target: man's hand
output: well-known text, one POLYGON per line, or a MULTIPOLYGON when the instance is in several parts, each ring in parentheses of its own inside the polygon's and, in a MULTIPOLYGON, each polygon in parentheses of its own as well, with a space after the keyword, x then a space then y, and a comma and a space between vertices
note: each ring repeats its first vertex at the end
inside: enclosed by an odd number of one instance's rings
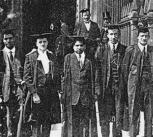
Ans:
POLYGON ((16 14, 14 13, 9 13, 7 16, 8 19, 11 19, 16 18, 16 14))
POLYGON ((0 103, 2 103, 2 101, 3 101, 1 97, 0 98, 0 103))
POLYGON ((40 98, 37 93, 34 93, 33 96, 33 102, 37 104, 39 104, 41 102, 40 98))

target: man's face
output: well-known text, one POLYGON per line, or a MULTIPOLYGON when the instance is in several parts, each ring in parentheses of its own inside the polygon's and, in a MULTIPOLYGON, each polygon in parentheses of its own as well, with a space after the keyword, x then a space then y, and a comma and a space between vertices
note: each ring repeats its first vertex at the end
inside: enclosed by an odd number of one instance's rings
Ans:
POLYGON ((117 29, 108 29, 108 33, 107 36, 109 40, 109 42, 113 43, 111 44, 116 44, 118 42, 119 38, 119 30, 117 29))
POLYGON ((48 43, 48 42, 47 38, 38 38, 36 42, 36 45, 39 50, 44 51, 47 49, 48 43))
POLYGON ((89 11, 84 12, 82 13, 82 17, 84 22, 89 22, 90 18, 90 14, 89 11))
POLYGON ((83 52, 85 49, 85 44, 84 46, 83 42, 80 41, 76 41, 73 47, 75 53, 76 52, 78 54, 84 53, 83 52))
POLYGON ((104 26, 108 25, 109 23, 110 25, 110 20, 109 19, 105 19, 104 22, 104 26))
POLYGON ((147 44, 150 37, 149 32, 143 33, 144 32, 140 32, 137 38, 138 39, 138 43, 139 43, 144 46, 147 44))
POLYGON ((3 37, 3 42, 6 47, 10 49, 12 49, 13 48, 15 44, 14 43, 15 40, 13 35, 11 34, 4 34, 3 37))

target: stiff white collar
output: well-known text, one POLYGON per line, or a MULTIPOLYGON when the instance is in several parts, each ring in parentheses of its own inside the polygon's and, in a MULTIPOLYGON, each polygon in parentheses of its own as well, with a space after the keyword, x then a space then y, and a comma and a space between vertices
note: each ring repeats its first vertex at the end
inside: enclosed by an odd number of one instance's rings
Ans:
POLYGON ((143 51, 145 47, 145 52, 147 52, 147 49, 148 45, 147 44, 144 46, 139 43, 138 42, 138 46, 141 52, 143 52, 143 51))

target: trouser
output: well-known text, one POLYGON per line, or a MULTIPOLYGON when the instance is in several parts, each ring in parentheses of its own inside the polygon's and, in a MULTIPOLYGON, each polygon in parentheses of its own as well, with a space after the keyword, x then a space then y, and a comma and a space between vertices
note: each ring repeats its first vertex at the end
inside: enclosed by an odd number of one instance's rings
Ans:
POLYGON ((144 136, 147 137, 151 137, 152 135, 152 98, 151 93, 143 93, 142 95, 141 93, 140 100, 141 98, 140 104, 140 108, 139 106, 136 114, 135 112, 135 117, 130 126, 130 137, 136 137, 137 133, 138 135, 139 127, 139 123, 140 111, 143 111, 144 113, 144 136))
POLYGON ((39 87, 38 90, 38 95, 40 98, 40 103, 37 104, 32 102, 32 108, 33 118, 35 121, 32 125, 32 136, 35 137, 48 137, 50 136, 51 122, 51 106, 52 102, 51 104, 52 99, 50 94, 48 93, 52 91, 47 87, 39 87))
POLYGON ((6 117, 7 131, 9 135, 9 133, 13 135, 11 136, 16 136, 17 128, 19 117, 19 110, 18 112, 19 106, 16 95, 12 93, 11 92, 9 100, 6 102, 6 113, 7 111, 6 117))
POLYGON ((123 129, 122 125, 123 121, 123 110, 125 106, 126 105, 121 105, 121 101, 118 95, 112 92, 112 91, 109 87, 106 92, 108 92, 104 95, 106 96, 102 99, 101 98, 103 97, 99 97, 98 102, 99 100, 99 109, 100 119, 101 129, 103 137, 109 137, 110 133, 114 134, 113 135, 113 137, 116 137, 121 136, 121 130, 123 129))
POLYGON ((90 112, 89 107, 83 106, 80 101, 79 101, 77 105, 72 106, 72 132, 73 136, 71 137, 89 137, 89 114, 90 112))

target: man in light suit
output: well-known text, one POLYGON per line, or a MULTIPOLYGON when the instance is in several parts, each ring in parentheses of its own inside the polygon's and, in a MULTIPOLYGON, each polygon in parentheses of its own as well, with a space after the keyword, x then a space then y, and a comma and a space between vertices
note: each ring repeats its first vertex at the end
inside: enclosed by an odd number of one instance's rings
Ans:
POLYGON ((0 78, 1 84, 2 98, 4 103, 6 107, 7 113, 6 118, 7 116, 7 137, 12 137, 16 136, 17 126, 19 116, 18 118, 18 116, 19 110, 18 112, 19 106, 19 104, 17 95, 19 95, 18 90, 18 86, 24 83, 22 80, 22 74, 23 70, 22 67, 22 63, 19 49, 14 45, 15 37, 15 36, 12 29, 11 31, 9 28, 9 30, 5 30, 3 33, 3 42, 5 47, 0 52, 0 60, 1 64, 0 66, 1 76, 0 78))
POLYGON ((123 115, 124 109, 127 103, 127 98, 123 97, 121 92, 120 91, 120 85, 121 79, 120 77, 121 73, 122 63, 125 52, 126 46, 122 45, 119 40, 120 34, 120 30, 118 25, 113 25, 113 24, 108 26, 107 36, 109 40, 108 41, 108 42, 104 44, 104 46, 97 50, 97 57, 96 61, 97 61, 96 67, 95 80, 95 92, 98 96, 99 105, 100 117, 102 131, 103 137, 109 137, 112 122, 113 122, 114 132, 113 133, 115 137, 120 137, 121 135, 121 131, 123 128, 123 115))
POLYGON ((47 49, 48 45, 48 41, 47 38, 51 35, 47 33, 43 34, 37 34, 32 36, 36 39, 36 46, 37 48, 26 55, 24 67, 24 75, 23 79, 25 80, 28 90, 28 91, 25 103, 25 117, 28 116, 26 120, 28 121, 26 122, 32 122, 32 136, 35 137, 49 137, 50 134, 51 124, 58 123, 60 123, 60 104, 58 95, 58 91, 61 89, 60 78, 60 73, 55 56, 52 52, 47 49), (30 115, 28 115, 29 113, 28 112, 30 111, 30 115))
POLYGON ((80 12, 80 13, 82 16, 83 21, 80 22, 76 24, 74 31, 74 35, 80 36, 85 38, 86 42, 86 52, 88 57, 92 59, 94 58, 94 54, 97 46, 97 41, 100 40, 100 30, 97 23, 96 23, 92 21, 91 22, 90 15, 91 17, 90 12, 90 10, 86 8, 84 10, 83 8, 80 12))
POLYGON ((122 92, 127 95, 128 99, 129 117, 129 125, 130 137, 151 137, 152 135, 152 117, 153 103, 152 105, 153 97, 153 66, 152 68, 153 62, 153 47, 149 45, 148 44, 148 40, 149 42, 150 35, 149 31, 147 27, 140 27, 138 30, 138 36, 137 34, 138 43, 135 45, 129 46, 125 54, 125 56, 123 62, 123 68, 122 73, 123 77, 122 82, 123 80, 123 88, 122 92))
POLYGON ((85 47, 84 38, 82 37, 75 37, 73 48, 74 49, 74 53, 65 55, 64 68, 64 75, 62 84, 63 89, 63 93, 62 100, 64 107, 64 118, 65 122, 63 134, 64 137, 81 137, 79 136, 89 137, 89 125, 90 111, 90 107, 92 100, 92 82, 91 84, 92 76, 92 69, 91 62, 86 56, 85 52, 85 47))

